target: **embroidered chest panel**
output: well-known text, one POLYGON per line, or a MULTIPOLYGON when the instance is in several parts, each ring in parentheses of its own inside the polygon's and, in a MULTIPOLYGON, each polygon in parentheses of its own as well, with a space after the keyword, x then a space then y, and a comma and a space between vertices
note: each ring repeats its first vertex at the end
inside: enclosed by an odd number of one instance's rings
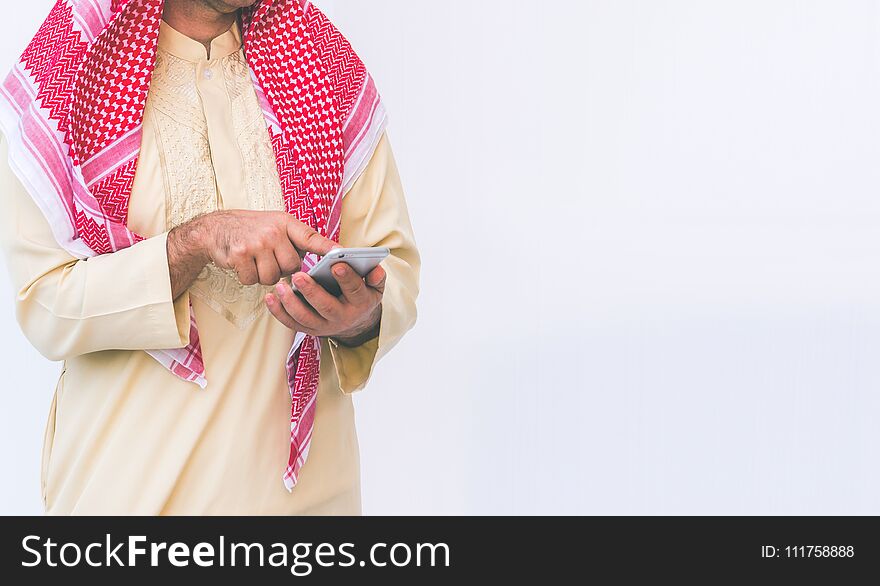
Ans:
MULTIPOLYGON (((223 198, 232 199, 232 194, 219 193, 217 173, 240 173, 247 194, 234 194, 235 200, 254 210, 284 210, 284 203, 274 153, 242 50, 225 57, 211 69, 211 75, 221 75, 231 114, 232 133, 235 144, 221 146, 237 150, 239 169, 216 169, 212 157, 212 144, 202 99, 196 81, 198 65, 159 49, 147 104, 159 152, 165 201, 165 222, 168 229, 224 207, 223 198)), ((189 291, 240 329, 246 328, 265 310, 264 297, 271 287, 241 285, 233 272, 209 264, 189 291)))

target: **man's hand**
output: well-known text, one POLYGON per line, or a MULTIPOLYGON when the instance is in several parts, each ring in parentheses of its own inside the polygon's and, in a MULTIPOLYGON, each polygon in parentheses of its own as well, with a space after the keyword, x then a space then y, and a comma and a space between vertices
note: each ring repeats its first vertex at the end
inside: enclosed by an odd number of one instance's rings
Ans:
POLYGON ((345 346, 357 346, 377 336, 381 317, 381 303, 385 287, 386 273, 380 265, 362 279, 348 264, 339 263, 333 266, 332 272, 342 291, 342 295, 337 298, 329 293, 309 276, 302 272, 294 274, 291 280, 306 300, 300 299, 285 282, 277 284, 274 293, 266 296, 266 303, 273 316, 286 326, 296 331, 320 337, 331 337, 345 346))
POLYGON ((257 284, 274 285, 282 278, 298 271, 301 265, 301 255, 310 252, 323 256, 338 245, 285 212, 230 210, 215 212, 201 216, 171 230, 167 244, 173 296, 177 297, 187 290, 206 264, 213 262, 219 267, 233 270, 243 285, 257 284))

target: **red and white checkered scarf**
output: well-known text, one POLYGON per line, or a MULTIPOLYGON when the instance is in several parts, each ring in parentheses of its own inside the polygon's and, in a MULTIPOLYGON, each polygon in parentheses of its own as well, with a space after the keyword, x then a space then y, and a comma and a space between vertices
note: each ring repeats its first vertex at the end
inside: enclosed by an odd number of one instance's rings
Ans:
MULTIPOLYGON (((58 0, 17 64, 0 87, 0 124, 8 140, 10 165, 46 217, 59 244, 80 259, 125 249, 143 238, 127 229, 129 198, 139 156, 143 114, 154 64, 164 0, 58 0)), ((273 146, 287 211, 325 236, 338 241, 342 196, 364 169, 385 127, 385 113, 372 79, 348 42, 320 11, 307 0, 262 0, 242 12, 242 36, 252 76, 273 146)), ((297 334, 287 360, 288 383, 292 399, 290 456, 283 478, 286 487, 292 490, 308 454, 313 427, 319 374, 320 342, 315 337, 297 334)), ((174 375, 205 387, 207 382, 196 323, 192 321, 188 347, 148 352, 174 375)), ((310 268, 318 259, 309 254, 304 260, 304 269, 310 268)))

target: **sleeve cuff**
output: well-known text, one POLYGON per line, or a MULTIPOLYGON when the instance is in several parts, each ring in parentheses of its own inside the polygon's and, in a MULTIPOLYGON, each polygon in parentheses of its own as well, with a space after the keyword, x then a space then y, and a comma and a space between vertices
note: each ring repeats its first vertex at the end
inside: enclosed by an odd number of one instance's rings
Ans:
POLYGON ((379 325, 379 332, 377 336, 358 346, 354 347, 343 346, 334 340, 328 338, 328 344, 339 382, 340 390, 347 395, 364 389, 370 379, 375 365, 396 343, 398 336, 394 333, 396 329, 395 314, 390 306, 391 299, 387 294, 382 303, 383 307, 379 325))
POLYGON ((392 279, 395 274, 389 270, 385 293, 382 303, 382 314, 380 320, 378 336, 357 347, 345 347, 331 339, 327 340, 333 362, 339 381, 340 389, 343 393, 348 394, 361 390, 367 385, 376 364, 399 342, 402 337, 415 323, 416 315, 414 305, 410 306, 405 302, 401 290, 392 279))
POLYGON ((338 344, 335 340, 328 339, 328 344, 339 382, 340 390, 344 393, 349 394, 363 389, 368 382, 377 359, 381 336, 381 321, 380 324, 380 335, 356 347, 349 347, 338 344))
POLYGON ((163 234, 138 243, 144 248, 143 255, 146 260, 144 270, 147 287, 155 287, 154 297, 163 301, 152 305, 150 314, 153 331, 152 339, 157 340, 157 349, 184 348, 189 342, 191 319, 189 292, 185 293, 176 300, 172 299, 172 293, 167 252, 167 232, 163 234))

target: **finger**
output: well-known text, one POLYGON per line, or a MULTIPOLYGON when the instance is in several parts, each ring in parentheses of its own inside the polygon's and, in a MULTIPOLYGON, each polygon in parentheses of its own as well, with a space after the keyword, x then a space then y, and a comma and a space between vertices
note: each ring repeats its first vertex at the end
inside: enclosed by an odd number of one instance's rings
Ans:
POLYGON ((256 260, 256 265, 258 274, 259 282, 264 285, 270 286, 278 283, 281 277, 281 270, 273 253, 269 251, 260 255, 256 260))
POLYGON ((387 274, 382 265, 378 266, 366 276, 365 281, 367 286, 380 292, 380 293, 384 293, 387 276, 387 274))
POLYGON ((339 285, 345 301, 354 305, 359 305, 367 303, 369 299, 368 291, 363 279, 346 263, 337 263, 332 270, 332 274, 339 285))
POLYGON ((241 284, 246 285, 253 285, 259 282, 258 270, 255 262, 253 258, 246 258, 237 263, 233 268, 241 284))
POLYGON ((280 301, 284 309, 293 319, 304 327, 314 331, 324 331, 326 328, 326 320, 305 302, 296 295, 291 288, 284 283, 280 283, 276 285, 274 292, 276 296, 280 301))
POLYGON ((265 301, 268 309, 273 316, 282 324, 291 329, 296 329, 296 322, 284 309, 280 301, 276 295, 270 293, 265 296, 265 301))
POLYGON ((289 276, 300 270, 301 264, 301 259, 293 245, 289 242, 283 242, 276 247, 274 251, 275 258, 283 276, 289 276))
POLYGON ((319 315, 328 320, 336 320, 343 309, 341 301, 328 292, 308 275, 302 272, 293 275, 292 280, 297 289, 303 296, 308 303, 319 315))
POLYGON ((306 252, 311 252, 323 256, 335 248, 339 248, 339 244, 319 234, 313 229, 305 224, 291 217, 287 225, 288 235, 292 243, 299 251, 306 252))
POLYGON ((286 327, 292 330, 312 335, 319 335, 295 320, 289 315, 276 295, 271 293, 265 296, 265 301, 270 314, 286 327))

